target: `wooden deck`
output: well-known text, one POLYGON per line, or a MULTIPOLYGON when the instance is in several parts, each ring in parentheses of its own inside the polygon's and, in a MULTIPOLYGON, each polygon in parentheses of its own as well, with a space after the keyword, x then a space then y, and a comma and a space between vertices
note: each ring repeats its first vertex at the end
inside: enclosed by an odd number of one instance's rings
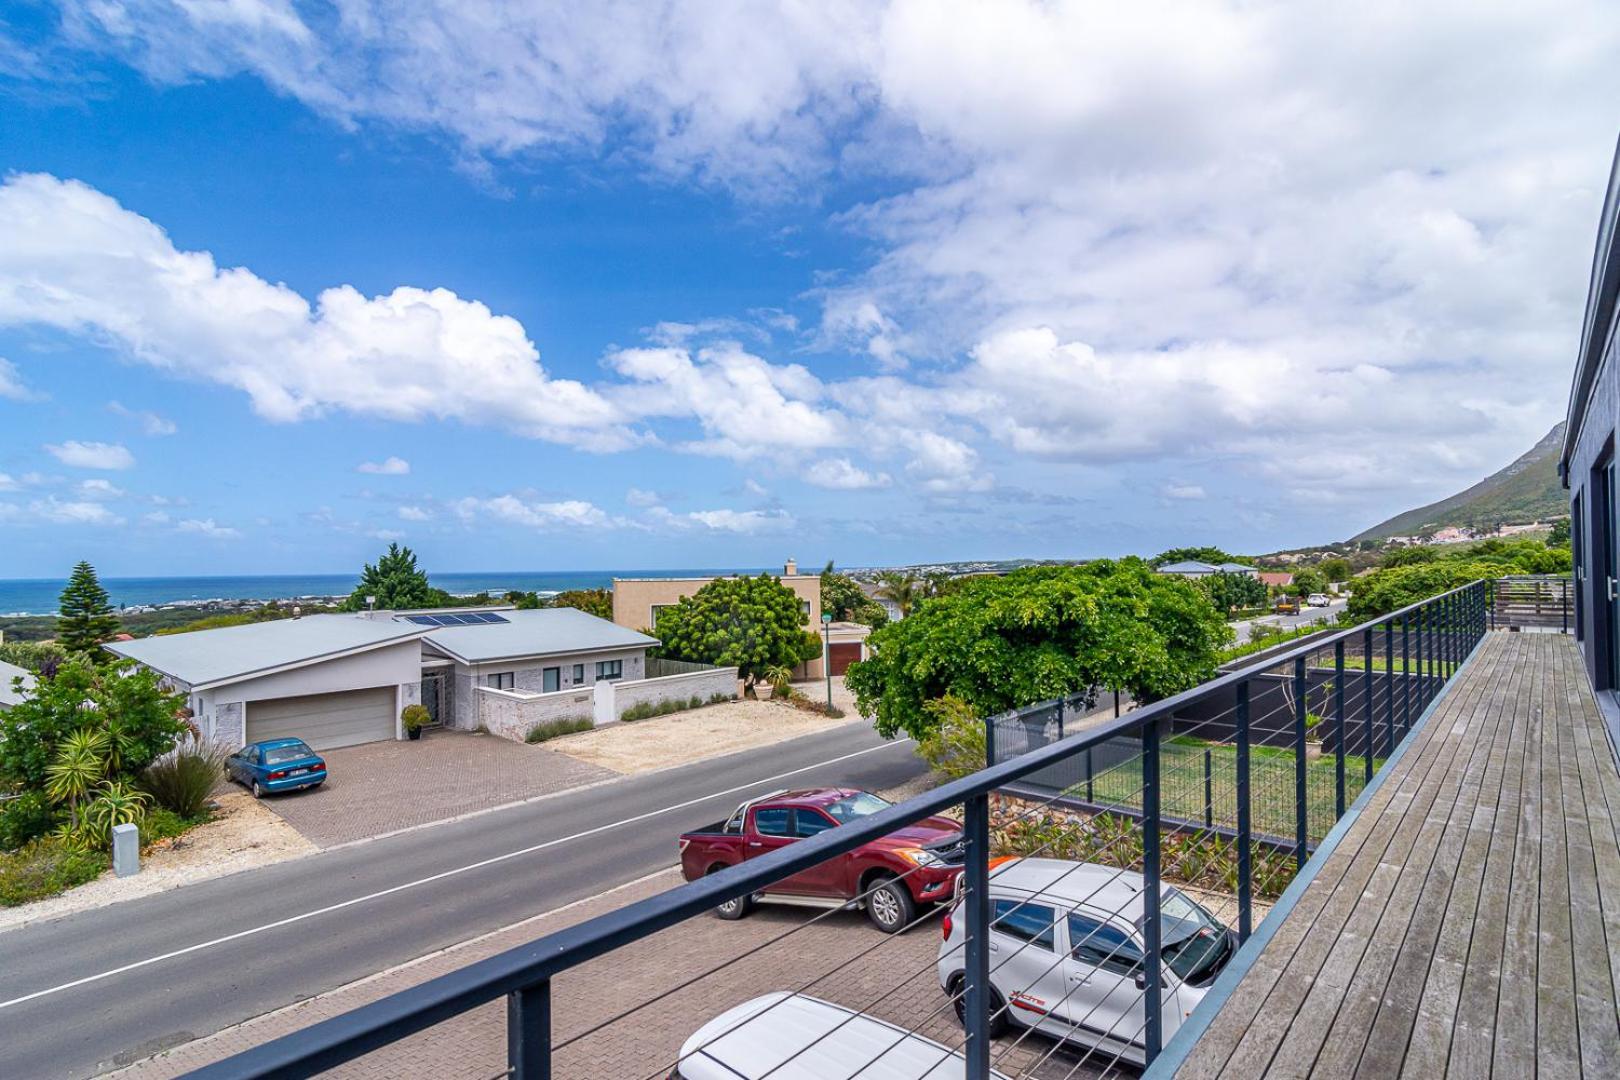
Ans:
POLYGON ((1620 839, 1620 780, 1573 642, 1560 634, 1495 633, 1487 638, 1335 848, 1177 1070, 1177 1078, 1324 1077, 1499 1077, 1620 1078, 1620 839))

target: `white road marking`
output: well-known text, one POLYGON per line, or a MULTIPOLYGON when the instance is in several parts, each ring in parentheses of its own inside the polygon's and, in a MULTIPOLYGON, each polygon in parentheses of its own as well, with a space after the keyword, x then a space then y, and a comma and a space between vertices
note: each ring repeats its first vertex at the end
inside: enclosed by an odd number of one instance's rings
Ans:
POLYGON ((908 738, 898 740, 700 796, 678 803, 486 859, 317 909, 219 937, 0 1002, 1 1010, 110 978, 185 955, 215 947, 452 877, 655 817, 725 796, 779 781, 804 772, 840 763, 911 742, 908 738))

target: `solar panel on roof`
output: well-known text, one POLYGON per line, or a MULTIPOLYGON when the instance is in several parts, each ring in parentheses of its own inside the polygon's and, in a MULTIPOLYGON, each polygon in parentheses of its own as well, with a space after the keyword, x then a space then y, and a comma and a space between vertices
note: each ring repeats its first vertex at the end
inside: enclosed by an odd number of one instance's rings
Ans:
POLYGON ((406 617, 408 621, 418 625, 431 626, 439 625, 434 616, 428 616, 419 615, 406 617))
POLYGON ((459 614, 445 614, 438 617, 445 626, 464 625, 468 620, 463 616, 459 614))
POLYGON ((481 622, 489 624, 504 624, 508 622, 506 618, 498 614, 492 613, 478 613, 475 617, 481 622))

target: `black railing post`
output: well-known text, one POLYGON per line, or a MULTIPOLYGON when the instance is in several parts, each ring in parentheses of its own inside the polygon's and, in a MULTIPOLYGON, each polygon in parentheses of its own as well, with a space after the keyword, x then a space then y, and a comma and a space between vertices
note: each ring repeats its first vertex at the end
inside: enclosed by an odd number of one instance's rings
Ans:
POLYGON ((1344 644, 1342 640, 1335 643, 1334 654, 1335 671, 1334 684, 1334 736, 1336 745, 1335 754, 1335 818, 1343 817, 1346 805, 1346 765, 1344 687, 1345 670, 1344 644))
POLYGON ((1162 1048, 1162 994, 1160 896, 1160 767, 1159 724, 1150 721, 1142 730, 1144 900, 1143 930, 1145 953, 1144 961, 1145 1051, 1146 1062, 1151 1065, 1162 1048))
POLYGON ((1411 728, 1411 645, 1410 616, 1402 618, 1402 677, 1401 681, 1402 715, 1402 725, 1403 735, 1409 733, 1411 728))
POLYGON ((1246 679, 1235 686, 1235 708, 1236 766, 1235 791, 1237 824, 1236 851, 1238 875, 1239 943, 1248 941, 1252 929, 1251 826, 1250 786, 1250 682, 1246 679))
POLYGON ((551 1080, 551 1012, 549 979, 507 995, 507 1031, 509 1075, 514 1080, 551 1080))
POLYGON ((1414 637, 1413 658, 1416 671, 1416 694, 1419 713, 1427 702, 1428 683, 1425 677, 1425 624, 1426 608, 1421 608, 1414 614, 1415 620, 1413 632, 1414 637))
POLYGON ((990 903, 988 890, 990 838, 988 796, 980 793, 964 800, 964 911, 966 923, 964 1024, 967 1033, 965 1074, 970 1080, 985 1080, 989 1077, 990 1043, 989 943, 990 903))
POLYGON ((1056 711, 1057 731, 1057 736, 1060 741, 1064 738, 1065 715, 1066 709, 1066 699, 1060 697, 1057 701, 1056 711))
POLYGON ((1376 742, 1374 711, 1373 658, 1374 647, 1373 630, 1369 627, 1363 633, 1364 703, 1365 736, 1363 748, 1364 768, 1364 783, 1370 783, 1373 775, 1373 763, 1376 742))
POLYGON ((996 755, 996 736, 997 726, 995 714, 984 719, 986 744, 985 750, 986 766, 990 767, 997 764, 996 755))
POLYGON ((1561 634, 1569 634, 1569 581, 1560 577, 1561 634))
POLYGON ((1094 803, 1093 781, 1094 777, 1093 758, 1093 747, 1088 747, 1085 752, 1086 772, 1086 803, 1094 803))
POLYGON ((1204 752, 1204 817, 1206 830, 1213 828, 1213 800, 1212 777, 1212 751, 1207 749, 1204 752))
POLYGON ((1393 752, 1396 742, 1394 735, 1394 708, 1393 625, 1391 621, 1384 624, 1384 644, 1386 687, 1385 700, 1385 742, 1386 756, 1393 752))
POLYGON ((1307 686, 1305 657, 1297 657, 1294 664, 1295 714, 1295 733, 1296 863, 1302 869, 1307 859, 1308 828, 1307 811, 1307 686))

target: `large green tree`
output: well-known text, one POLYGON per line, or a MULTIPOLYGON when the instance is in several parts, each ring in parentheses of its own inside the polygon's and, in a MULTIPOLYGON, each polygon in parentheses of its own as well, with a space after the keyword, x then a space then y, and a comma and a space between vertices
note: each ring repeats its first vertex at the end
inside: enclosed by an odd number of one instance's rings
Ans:
POLYGON ((1545 542, 1549 548, 1568 548, 1571 544, 1571 520, 1567 516, 1554 521, 1545 542))
POLYGON ((913 616, 874 631, 868 640, 870 658, 851 666, 846 677, 863 714, 876 714, 878 729, 888 736, 903 732, 922 739, 940 723, 939 699, 951 694, 982 716, 1060 696, 1112 688, 1148 702, 1190 687, 1214 675, 1219 651, 1232 634, 1202 588, 1178 576, 1157 574, 1147 562, 1133 558, 1117 562, 1101 560, 1078 566, 1028 568, 1005 575, 965 579, 956 590, 919 606, 913 616))
POLYGON ((74 568, 67 584, 59 597, 59 612, 56 624, 56 640, 66 651, 100 655, 99 645, 119 633, 119 621, 113 613, 106 590, 101 585, 94 568, 88 561, 81 561, 74 568))
POLYGON ((341 606, 348 611, 366 610, 368 596, 374 597, 376 609, 395 610, 440 606, 448 599, 445 593, 430 586, 426 573, 418 568, 415 553, 409 548, 391 542, 388 549, 375 564, 365 563, 359 585, 341 606))
POLYGON ((1341 557, 1331 557, 1320 562, 1316 568, 1329 582, 1343 582, 1348 581, 1354 572, 1349 560, 1341 557))
POLYGON ((773 667, 791 667, 820 655, 820 638, 805 629, 805 616, 798 596, 769 573, 755 577, 718 578, 677 603, 660 611, 655 632, 661 643, 660 654, 670 658, 738 667, 745 694, 753 696, 755 684, 773 667))
POLYGON ((613 601, 611 589, 603 588, 565 590, 545 600, 542 606, 557 608, 573 608, 606 620, 611 621, 613 616, 613 601))
POLYGON ((882 606, 866 595, 858 582, 848 576, 828 569, 820 574, 822 613, 830 615, 837 621, 852 621, 871 626, 882 625, 888 621, 888 616, 882 606))
POLYGON ((1262 606, 1266 601, 1266 587, 1256 575, 1250 574, 1220 572, 1197 579, 1197 583, 1209 596, 1212 602, 1219 611, 1226 613, 1234 609, 1262 606))
POLYGON ((43 790, 61 742, 74 732, 83 731, 105 736, 108 742, 109 779, 133 778, 157 757, 168 751, 187 728, 179 714, 186 697, 163 689, 158 675, 149 669, 94 664, 72 656, 59 664, 53 675, 39 678, 32 693, 13 708, 0 713, 0 787, 13 786, 26 790, 43 790))

